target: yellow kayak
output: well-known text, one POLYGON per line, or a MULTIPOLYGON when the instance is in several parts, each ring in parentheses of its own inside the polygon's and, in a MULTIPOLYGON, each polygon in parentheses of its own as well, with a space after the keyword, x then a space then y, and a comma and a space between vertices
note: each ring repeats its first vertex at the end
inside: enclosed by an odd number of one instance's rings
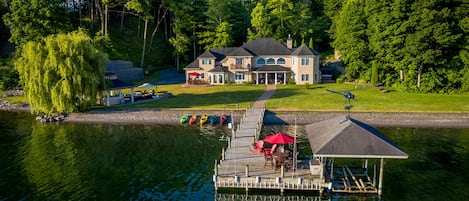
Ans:
POLYGON ((201 120, 200 118, 200 123, 201 127, 204 123, 206 123, 208 119, 208 116, 206 115, 202 115, 201 120))

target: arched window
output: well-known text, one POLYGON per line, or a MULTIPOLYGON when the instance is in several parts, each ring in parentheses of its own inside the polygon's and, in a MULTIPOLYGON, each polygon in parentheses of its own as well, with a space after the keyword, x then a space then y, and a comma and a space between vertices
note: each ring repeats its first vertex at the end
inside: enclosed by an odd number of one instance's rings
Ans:
POLYGON ((280 58, 277 60, 277 64, 285 64, 285 59, 284 58, 280 58))
POLYGON ((268 58, 266 63, 269 64, 275 64, 275 60, 273 58, 269 58, 269 60, 268 58))
POLYGON ((264 65, 265 63, 265 59, 263 58, 258 58, 256 64, 259 65, 264 65))

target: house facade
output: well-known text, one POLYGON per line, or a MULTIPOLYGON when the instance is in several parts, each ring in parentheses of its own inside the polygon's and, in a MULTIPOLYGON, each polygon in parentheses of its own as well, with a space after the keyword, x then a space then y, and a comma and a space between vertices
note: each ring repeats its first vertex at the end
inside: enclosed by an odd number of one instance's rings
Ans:
POLYGON ((239 84, 243 83, 264 84, 285 84, 290 81, 294 81, 297 84, 313 84, 320 83, 321 75, 319 68, 319 54, 304 44, 295 48, 292 47, 292 40, 289 38, 286 45, 280 43, 272 38, 259 38, 248 42, 240 47, 216 48, 207 51, 202 54, 195 60, 184 68, 186 76, 186 83, 191 84, 200 84, 223 85, 229 83, 235 83, 239 84))

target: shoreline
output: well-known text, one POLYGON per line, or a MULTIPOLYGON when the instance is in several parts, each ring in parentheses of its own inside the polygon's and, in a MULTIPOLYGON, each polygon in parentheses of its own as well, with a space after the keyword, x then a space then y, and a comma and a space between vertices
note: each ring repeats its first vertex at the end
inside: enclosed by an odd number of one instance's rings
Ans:
MULTIPOLYGON (((196 114, 200 115, 204 114, 211 115, 231 114, 231 111, 219 110, 195 110, 173 109, 148 109, 144 110, 131 110, 109 111, 91 111, 87 113, 73 113, 66 116, 64 122, 91 123, 124 124, 168 124, 173 125, 178 124, 181 116, 187 114, 196 114)), ((351 112, 350 117, 371 125, 376 126, 421 127, 458 128, 469 128, 469 113, 463 113, 422 112, 351 112)), ((291 125, 295 124, 295 118, 298 125, 305 125, 336 117, 345 116, 345 112, 333 111, 278 111, 266 110, 264 121, 264 125, 291 125)), ((245 111, 241 109, 232 111, 235 124, 239 122, 245 111)))
MULTIPOLYGON (((245 109, 233 110, 211 110, 191 109, 176 108, 172 109, 149 109, 115 110, 92 110, 85 113, 72 113, 65 116, 64 122, 89 123, 114 124, 159 124, 178 125, 181 116, 188 114, 196 114, 200 115, 204 114, 221 116, 223 114, 229 115, 232 113, 235 124, 240 121, 246 110, 245 109)), ((351 111, 350 117, 374 126, 413 127, 428 127, 451 128, 469 128, 469 113, 459 112, 394 112, 360 111, 351 111)), ((288 111, 266 110, 264 117, 264 125, 291 125, 295 124, 295 120, 298 125, 305 125, 341 116, 345 117, 345 111, 288 111)), ((17 105, 2 101, 0 111, 21 112, 29 112, 29 105, 25 104, 17 105)))

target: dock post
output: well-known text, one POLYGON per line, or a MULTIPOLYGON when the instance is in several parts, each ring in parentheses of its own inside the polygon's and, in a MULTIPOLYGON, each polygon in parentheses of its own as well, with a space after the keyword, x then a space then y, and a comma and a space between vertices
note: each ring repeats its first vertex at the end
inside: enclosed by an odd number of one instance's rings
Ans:
POLYGON ((382 191, 383 180, 384 158, 381 158, 380 165, 379 175, 378 186, 378 196, 381 197, 382 191))
POLYGON ((222 159, 220 160, 225 160, 225 149, 226 148, 222 147, 222 159))
POLYGON ((214 176, 218 176, 218 162, 219 161, 215 160, 214 171, 214 176))
POLYGON ((246 165, 245 168, 245 176, 248 177, 249 177, 249 165, 246 165))
POLYGON ((229 135, 227 138, 227 144, 228 142, 227 148, 230 148, 231 146, 231 138, 229 135))
POLYGON ((284 174, 285 170, 283 163, 281 166, 281 178, 283 179, 284 178, 284 174))

